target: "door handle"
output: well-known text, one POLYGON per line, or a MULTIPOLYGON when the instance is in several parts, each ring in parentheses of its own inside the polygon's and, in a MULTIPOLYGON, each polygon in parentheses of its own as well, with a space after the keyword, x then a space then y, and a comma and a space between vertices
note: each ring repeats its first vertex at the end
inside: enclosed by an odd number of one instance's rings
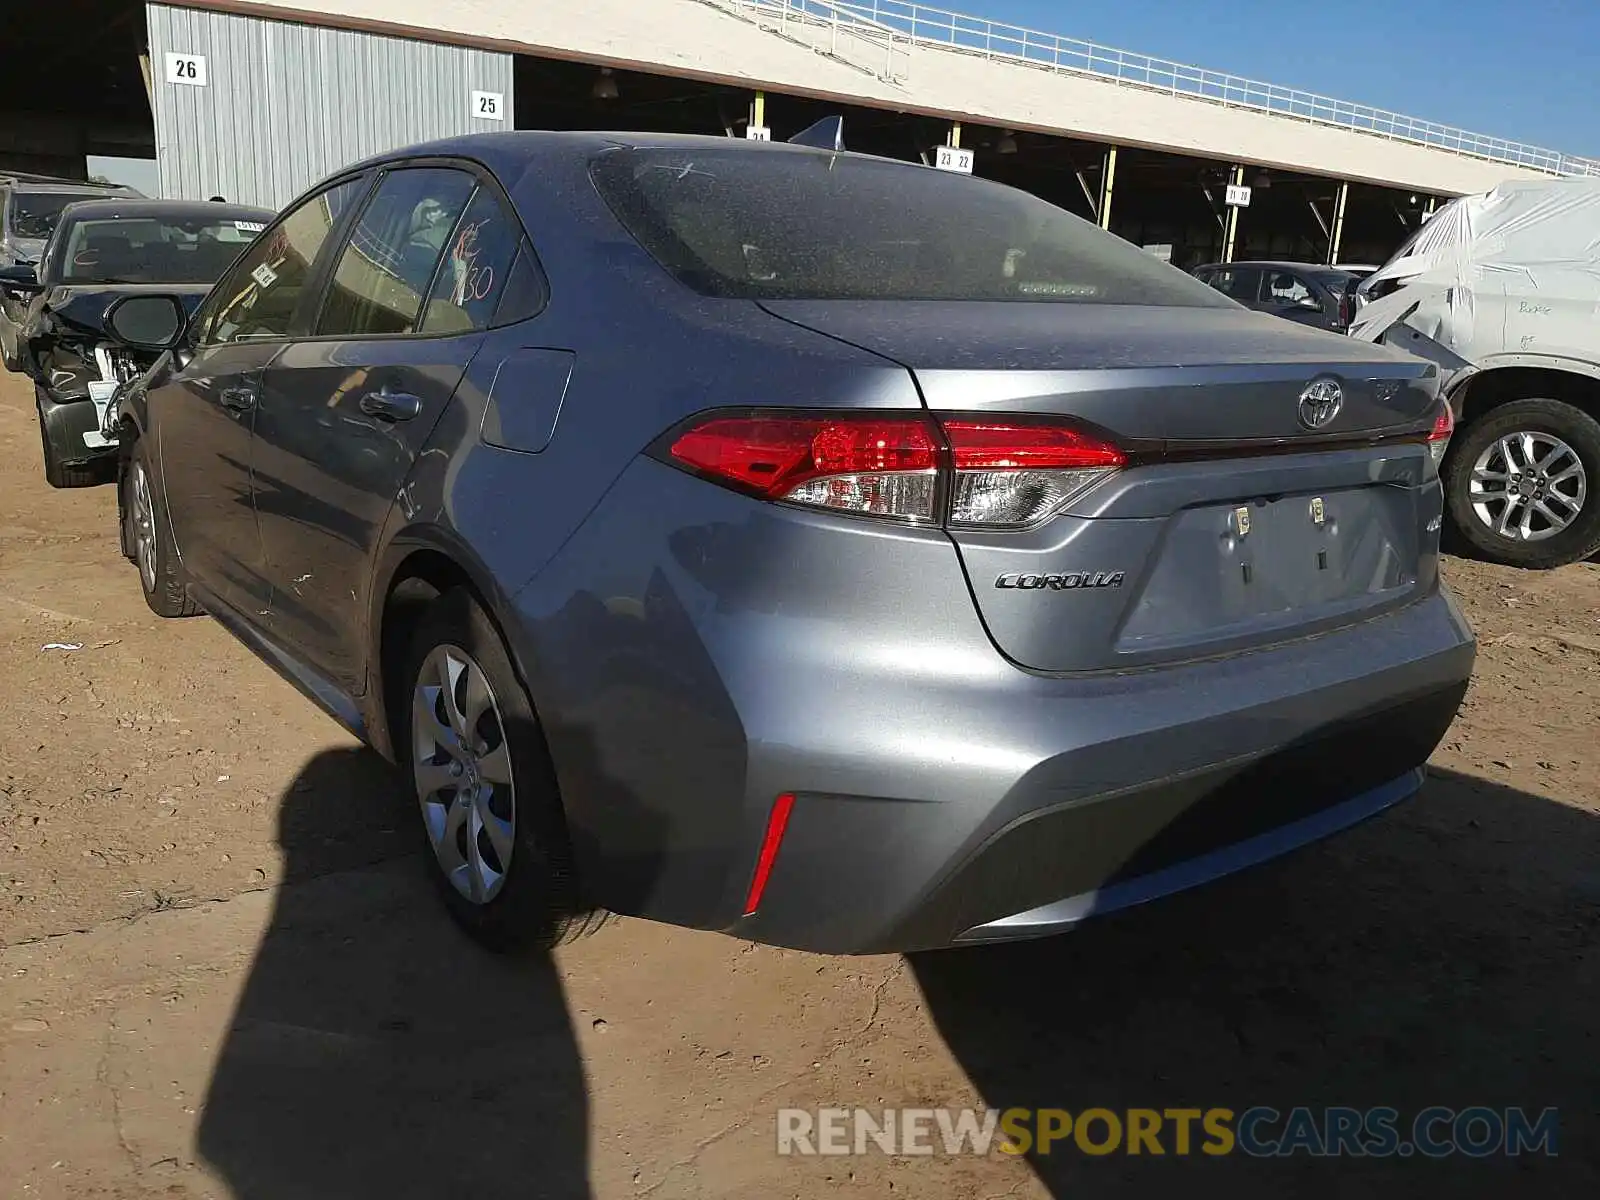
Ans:
POLYGON ((220 402, 223 408, 236 413, 246 413, 255 407, 256 399, 255 389, 248 387, 232 387, 223 389, 220 394, 220 402))
POLYGON ((390 391, 387 388, 364 395, 359 402, 359 409, 367 415, 390 421, 403 421, 412 419, 419 415, 422 409, 422 400, 414 394, 390 391))

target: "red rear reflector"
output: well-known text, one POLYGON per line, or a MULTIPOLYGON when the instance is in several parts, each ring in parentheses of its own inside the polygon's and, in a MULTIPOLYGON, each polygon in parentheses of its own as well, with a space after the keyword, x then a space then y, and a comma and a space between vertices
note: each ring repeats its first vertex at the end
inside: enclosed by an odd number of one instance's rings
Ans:
POLYGON ((920 417, 888 418, 879 416, 872 419, 789 417, 714 418, 678 436, 670 451, 675 460, 721 480, 757 490, 769 499, 780 499, 807 482, 823 477, 935 470, 938 465, 938 445, 928 423, 920 417))
POLYGON ((1126 465, 1127 456, 1121 449, 1105 441, 1074 429, 1055 425, 998 423, 944 419, 940 422, 949 440, 957 471, 1017 469, 1073 469, 1115 467, 1126 465))
POLYGON ((749 917, 757 911, 783 838, 794 802, 795 796, 787 793, 778 796, 773 803, 756 868, 748 892, 744 915, 749 917))

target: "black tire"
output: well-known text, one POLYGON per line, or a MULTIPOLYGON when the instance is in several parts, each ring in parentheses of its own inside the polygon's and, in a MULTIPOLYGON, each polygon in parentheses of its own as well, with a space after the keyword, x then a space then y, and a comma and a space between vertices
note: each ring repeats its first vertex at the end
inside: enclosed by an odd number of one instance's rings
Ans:
MULTIPOLYGON (((392 738, 417 811, 427 869, 453 919, 477 942, 498 953, 532 953, 592 933, 604 923, 605 913, 581 908, 572 867, 571 845, 553 765, 532 705, 516 674, 498 630, 469 591, 457 588, 438 596, 419 621, 403 675, 405 691, 396 693, 392 738), (421 815, 424 799, 418 775, 417 739, 413 732, 413 701, 435 651, 448 646, 466 652, 488 682, 495 706, 474 728, 485 746, 506 746, 510 766, 512 807, 501 796, 499 814, 514 813, 509 864, 494 860, 505 876, 496 893, 484 901, 469 899, 450 880, 421 815)), ((464 857, 469 825, 452 839, 457 857, 464 857)), ((485 833, 476 850, 480 856, 494 853, 485 833)), ((445 721, 441 700, 435 715, 445 721)), ((449 759, 446 753, 428 761, 449 759)), ((437 679, 430 669, 427 683, 437 679)))
POLYGON ((104 481, 105 471, 102 465, 94 462, 69 466, 60 462, 47 432, 42 405, 36 406, 40 431, 44 473, 47 483, 57 489, 81 488, 94 486, 104 481))
POLYGON ((127 468, 122 474, 120 484, 126 491, 119 506, 122 516, 124 545, 135 548, 134 558, 144 598, 151 611, 164 618, 178 618, 198 615, 202 610, 187 591, 168 516, 143 439, 135 443, 127 468), (136 506, 134 496, 139 472, 143 474, 149 502, 151 529, 151 578, 147 578, 143 564, 139 562, 136 506))

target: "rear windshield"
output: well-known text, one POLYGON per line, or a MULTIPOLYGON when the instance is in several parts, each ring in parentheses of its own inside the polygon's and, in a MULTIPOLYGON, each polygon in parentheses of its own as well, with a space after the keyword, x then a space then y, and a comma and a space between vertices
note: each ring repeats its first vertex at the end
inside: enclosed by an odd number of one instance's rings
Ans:
POLYGON ((31 193, 18 191, 13 193, 10 209, 10 231, 15 237, 29 239, 46 239, 52 234, 64 206, 84 200, 105 198, 105 192, 39 192, 31 193))
POLYGON ((873 158, 740 146, 723 149, 649 149, 612 151, 596 159, 590 168, 596 187, 627 229, 663 266, 689 287, 708 295, 754 299, 1013 301, 1227 307, 1232 303, 1211 288, 1099 228, 1026 193, 953 173, 873 158))
POLYGON ((112 283, 158 284, 163 283, 214 283, 239 253, 263 228, 257 221, 207 218, 135 217, 75 221, 61 231, 63 242, 59 250, 60 281, 67 284, 112 283))

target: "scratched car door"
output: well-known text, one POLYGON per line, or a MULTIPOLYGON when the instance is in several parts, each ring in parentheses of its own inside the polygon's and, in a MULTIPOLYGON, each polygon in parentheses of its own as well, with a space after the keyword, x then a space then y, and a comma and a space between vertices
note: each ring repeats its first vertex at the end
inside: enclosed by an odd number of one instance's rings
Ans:
POLYGON ((365 611, 373 551, 394 502, 479 347, 518 245, 515 237, 496 237, 496 224, 505 225, 502 203, 480 175, 463 165, 398 166, 382 177, 332 272, 313 336, 288 345, 268 369, 256 425, 255 496, 274 599, 268 623, 272 634, 341 688, 358 695, 364 683, 365 611))

